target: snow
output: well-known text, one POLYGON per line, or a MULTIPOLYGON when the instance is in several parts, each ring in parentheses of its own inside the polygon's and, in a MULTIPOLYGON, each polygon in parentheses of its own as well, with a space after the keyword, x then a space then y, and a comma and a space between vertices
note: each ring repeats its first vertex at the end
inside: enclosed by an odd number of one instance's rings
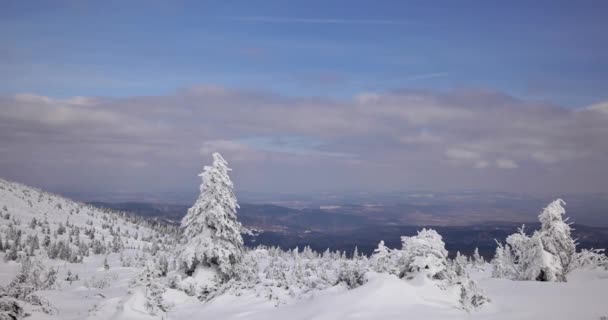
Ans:
POLYGON ((168 314, 168 319, 247 319, 254 320, 285 319, 296 320, 313 319, 317 320, 350 319, 472 319, 595 319, 608 315, 608 307, 605 300, 608 295, 608 270, 576 270, 569 277, 568 282, 552 282, 518 281, 490 278, 491 265, 487 264, 482 267, 467 270, 492 299, 491 303, 483 306, 480 310, 468 313, 460 309, 455 299, 457 293, 441 290, 426 277, 419 276, 411 280, 404 280, 388 274, 368 273, 368 282, 364 285, 348 291, 344 286, 334 287, 319 293, 310 299, 276 307, 273 303, 252 295, 239 296, 224 295, 206 304, 193 302, 176 305, 168 314))
MULTIPOLYGON (((171 277, 184 276, 176 266, 167 267, 168 275, 164 276, 158 262, 166 258, 175 264, 173 257, 179 253, 177 245, 171 235, 140 220, 130 220, 123 216, 81 204, 38 190, 0 179, 0 236, 5 240, 10 232, 22 231, 21 240, 36 235, 42 240, 47 227, 51 229, 52 241, 68 240, 74 228, 94 230, 94 239, 105 239, 104 245, 112 243, 117 234, 115 226, 120 226, 120 239, 123 245, 119 251, 84 256, 81 264, 47 257, 45 249, 36 249, 30 258, 24 250, 19 251, 21 261, 29 261, 44 276, 48 270, 56 271, 56 281, 47 287, 38 287, 32 292, 45 303, 39 304, 19 300, 30 319, 176 319, 262 319, 266 320, 393 319, 596 319, 608 316, 608 269, 593 268, 594 263, 577 264, 577 269, 567 274, 567 282, 517 281, 492 277, 492 265, 476 259, 474 264, 462 268, 464 257, 458 264, 463 274, 453 274, 454 261, 448 259, 441 236, 432 230, 423 230, 416 236, 403 238, 404 249, 387 249, 381 241, 375 256, 368 259, 356 254, 349 260, 344 253, 328 252, 321 255, 308 249, 284 252, 275 248, 244 250, 243 263, 237 266, 235 283, 243 286, 226 289, 204 302, 178 288, 191 282, 195 286, 215 281, 216 269, 198 265, 191 277, 180 278, 176 286, 170 287, 171 277), (460 303, 461 287, 453 284, 454 279, 467 280, 467 273, 492 301, 467 312, 460 303), (32 218, 48 220, 43 227, 39 225, 29 226, 32 218), (397 277, 397 267, 406 268, 410 274, 403 278, 397 277), (55 235, 57 228, 70 220, 65 233, 55 235), (349 283, 343 279, 343 275, 357 279, 349 283), (444 280, 436 276, 442 271, 445 275, 444 280), (68 274, 78 275, 78 279, 68 278, 68 274), (9 220, 3 216, 10 212, 9 220), (103 267, 106 259, 109 268, 103 267)), ((12 281, 24 273, 18 261, 4 261, 5 253, 0 254, 0 299, 12 281)), ((82 235, 81 241, 91 244, 88 236, 82 235)), ((587 252, 590 261, 598 258, 587 252)))
POLYGON ((480 285, 493 300, 490 308, 481 310, 475 315, 482 319, 598 319, 602 316, 608 316, 608 306, 605 301, 608 296, 608 272, 604 270, 575 270, 568 277, 568 282, 515 281, 504 279, 489 278, 482 275, 478 279, 480 285))

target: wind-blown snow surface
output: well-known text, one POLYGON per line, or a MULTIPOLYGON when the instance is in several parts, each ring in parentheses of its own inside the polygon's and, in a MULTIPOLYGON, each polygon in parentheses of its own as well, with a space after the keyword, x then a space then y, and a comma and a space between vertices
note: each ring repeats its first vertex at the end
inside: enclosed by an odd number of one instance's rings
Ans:
MULTIPOLYGON (((608 315, 608 270, 576 270, 568 275, 568 283, 556 283, 506 280, 491 278, 491 266, 487 264, 479 268, 468 268, 469 273, 492 301, 469 314, 460 308, 457 290, 440 290, 435 282, 422 277, 407 281, 388 274, 367 273, 368 283, 349 291, 343 284, 335 286, 303 299, 286 299, 282 305, 246 291, 238 296, 227 293, 205 303, 178 290, 168 289, 163 296, 166 303, 171 306, 168 312, 152 316, 145 307, 146 297, 142 288, 132 284, 142 269, 141 265, 122 266, 119 253, 108 253, 107 258, 109 269, 104 268, 105 255, 92 255, 85 257, 83 263, 70 263, 63 260, 53 260, 40 256, 45 266, 58 269, 58 282, 52 289, 35 292, 49 302, 53 310, 53 314, 44 314, 34 307, 25 305, 31 319, 251 319, 270 320, 287 319, 291 320, 316 319, 500 319, 598 319, 608 315), (80 278, 71 282, 65 280, 68 269, 80 278)), ((70 223, 84 228, 93 226, 97 229, 96 237, 105 236, 108 243, 113 236, 100 225, 116 218, 115 223, 132 236, 122 236, 125 247, 122 257, 151 257, 142 249, 160 236, 156 231, 130 222, 106 212, 24 186, 0 180, 0 211, 5 205, 12 216, 10 221, 0 217, 0 235, 4 239, 8 224, 15 218, 22 221, 19 227, 25 234, 40 232, 39 228, 29 228, 28 223, 34 217, 43 219, 46 215, 52 230, 69 218, 70 223), (135 233, 139 234, 138 240, 133 237, 135 233), (141 240, 144 234, 147 240, 141 240)), ((0 286, 5 286, 19 273, 20 265, 14 261, 4 262, 4 253, 0 253, 0 286)))
POLYGON ((469 270, 474 278, 492 299, 492 303, 483 306, 480 310, 467 313, 458 308, 456 292, 442 291, 431 281, 421 278, 408 281, 400 279, 392 275, 373 273, 369 274, 369 282, 362 286, 351 290, 341 287, 335 287, 320 293, 311 299, 277 307, 270 303, 254 296, 235 296, 225 295, 205 305, 186 299, 181 301, 168 315, 168 319, 250 319, 254 320, 283 319, 296 320, 313 319, 317 320, 350 319, 536 319, 599 319, 603 316, 608 316, 608 306, 606 302, 608 295, 608 272, 601 270, 578 270, 572 273, 567 283, 553 283, 526 281, 517 281, 490 278, 490 265, 488 264, 480 270, 469 270))

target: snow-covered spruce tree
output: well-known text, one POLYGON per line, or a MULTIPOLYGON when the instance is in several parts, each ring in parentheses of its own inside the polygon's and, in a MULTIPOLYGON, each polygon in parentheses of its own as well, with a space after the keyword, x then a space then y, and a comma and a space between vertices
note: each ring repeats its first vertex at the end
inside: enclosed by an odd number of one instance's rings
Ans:
POLYGON ((557 277, 561 272, 561 265, 557 257, 544 250, 540 232, 537 231, 531 236, 526 235, 522 226, 517 233, 510 235, 506 240, 507 245, 502 246, 500 243, 497 248, 496 255, 492 263, 494 267, 493 276, 497 277, 501 277, 518 280, 557 281, 557 277))
POLYGON ((515 268, 515 264, 513 260, 513 256, 511 253, 511 249, 508 244, 504 245, 496 240, 497 246, 494 258, 491 261, 492 267, 492 277, 497 278, 502 278, 515 279, 517 272, 515 268))
POLYGON ((393 260, 393 256, 390 249, 386 247, 383 239, 378 245, 378 246, 374 251, 370 259, 371 267, 374 271, 382 273, 395 273, 395 264, 393 260))
POLYGON ((560 271, 555 275, 557 281, 565 282, 567 273, 571 270, 571 266, 576 253, 576 244, 574 240, 571 236, 571 228, 561 217, 566 213, 564 208, 565 202, 561 199, 557 199, 547 206, 538 217, 541 223, 540 236, 544 250, 556 257, 560 265, 560 271))
POLYGON ((448 263, 447 258, 448 254, 441 236, 434 229, 423 229, 415 236, 408 237, 406 236, 401 237, 402 243, 402 247, 400 260, 400 264, 402 268, 399 276, 404 277, 412 273, 424 273, 428 278, 443 280, 448 278, 448 263))
POLYGON ((213 166, 206 166, 201 174, 202 180, 199 197, 195 204, 189 209, 187 214, 182 221, 183 234, 187 242, 180 255, 180 259, 185 272, 190 275, 200 266, 215 268, 223 281, 234 277, 234 268, 241 261, 243 254, 243 240, 241 236, 241 225, 237 220, 236 211, 238 206, 236 197, 233 192, 233 184, 229 177, 228 173, 231 169, 227 166, 226 162, 219 153, 213 153, 213 166))
POLYGON ((473 254, 471 263, 472 262, 475 266, 482 266, 484 265, 486 261, 485 260, 479 253, 479 249, 476 247, 473 254))
POLYGON ((161 279, 162 273, 152 261, 147 261, 143 269, 132 282, 131 286, 135 288, 141 288, 146 299, 144 306, 151 315, 156 315, 167 311, 168 307, 164 301, 162 296, 166 289, 161 279))
POLYGON ((338 275, 338 282, 342 282, 346 284, 349 288, 354 288, 363 285, 366 281, 365 274, 367 270, 367 257, 359 255, 357 247, 355 248, 352 259, 344 259, 340 261, 340 267, 338 275))
POLYGON ((448 259, 448 254, 441 236, 435 230, 429 229, 422 229, 416 236, 406 237, 402 237, 402 249, 397 253, 400 254, 399 263, 402 268, 400 273, 400 277, 414 278, 418 274, 424 274, 428 279, 438 280, 437 285, 443 289, 454 286, 460 286, 460 303, 463 309, 470 311, 490 301, 474 281, 470 279, 468 274, 464 268, 467 262, 466 257, 459 254, 457 258, 452 260, 448 259))
POLYGON ((548 205, 538 217, 541 223, 541 229, 534 232, 532 236, 527 236, 524 232, 522 227, 519 232, 508 237, 505 246, 499 245, 496 251, 496 255, 492 263, 494 267, 493 276, 498 277, 504 277, 517 280, 560 281, 566 281, 566 274, 577 265, 576 243, 570 235, 571 228, 561 217, 566 213, 563 207, 565 201, 558 199, 548 205))

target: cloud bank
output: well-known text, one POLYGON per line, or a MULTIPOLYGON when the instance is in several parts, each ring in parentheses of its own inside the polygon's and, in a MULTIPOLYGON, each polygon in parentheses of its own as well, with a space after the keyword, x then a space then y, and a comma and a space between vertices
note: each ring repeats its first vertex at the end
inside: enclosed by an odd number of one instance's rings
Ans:
POLYGON ((522 100, 499 92, 478 90, 465 90, 445 92, 406 90, 361 93, 349 99, 339 100, 311 97, 291 97, 265 92, 246 91, 213 86, 196 86, 161 96, 141 96, 121 98, 85 97, 58 99, 32 94, 22 94, 0 97, 0 174, 5 177, 38 185, 65 189, 151 191, 190 188, 212 151, 221 151, 232 165, 237 186, 244 190, 278 191, 306 191, 354 189, 380 191, 422 189, 445 190, 475 189, 553 193, 566 192, 608 192, 608 110, 606 102, 579 109, 567 109, 548 104, 522 100))

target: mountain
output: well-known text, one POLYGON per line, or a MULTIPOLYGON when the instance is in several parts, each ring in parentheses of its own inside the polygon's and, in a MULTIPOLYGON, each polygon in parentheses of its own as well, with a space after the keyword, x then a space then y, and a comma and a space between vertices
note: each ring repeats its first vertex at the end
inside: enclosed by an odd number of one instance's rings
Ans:
MULTIPOLYGON (((261 204, 241 203, 238 212, 239 221, 248 228, 257 231, 252 235, 244 235, 245 243, 252 248, 259 245, 276 246, 286 249, 301 248, 308 246, 317 251, 328 249, 346 251, 350 254, 357 247, 360 252, 371 255, 380 240, 384 240, 389 246, 395 247, 400 245, 400 236, 414 234, 422 227, 432 228, 440 232, 445 239, 447 249, 454 254, 458 251, 467 254, 472 254, 476 247, 485 258, 492 259, 496 248, 496 240, 503 242, 507 236, 515 232, 525 222, 526 230, 535 230, 539 228, 538 222, 530 222, 536 215, 538 208, 529 210, 526 218, 520 222, 500 221, 476 221, 465 225, 455 224, 436 224, 439 219, 415 220, 410 221, 400 216, 396 216, 394 209, 376 206, 345 205, 313 209, 309 208, 296 209, 272 204, 261 204)), ((101 207, 130 212, 146 217, 151 217, 178 224, 190 206, 175 204, 132 202, 111 203, 105 202, 90 202, 90 204, 101 207)), ((608 227, 573 224, 573 235, 578 241, 580 248, 608 248, 608 227)), ((442 216, 440 207, 449 212, 453 220, 458 220, 456 209, 446 204, 440 205, 426 204, 426 212, 434 211, 436 216, 442 216)), ((423 205, 409 205, 411 211, 422 210, 423 205)))
MULTIPOLYGON (((124 212, 98 208, 90 205, 75 202, 65 198, 30 187, 0 179, 0 239, 2 243, 0 270, 0 298, 0 306, 12 303, 20 305, 21 314, 29 313, 41 317, 51 316, 60 319, 80 319, 93 314, 101 301, 127 295, 130 281, 147 261, 156 259, 175 248, 178 232, 174 226, 124 212)), ((4 319, 1 312, 0 307, 0 319, 4 319)))

